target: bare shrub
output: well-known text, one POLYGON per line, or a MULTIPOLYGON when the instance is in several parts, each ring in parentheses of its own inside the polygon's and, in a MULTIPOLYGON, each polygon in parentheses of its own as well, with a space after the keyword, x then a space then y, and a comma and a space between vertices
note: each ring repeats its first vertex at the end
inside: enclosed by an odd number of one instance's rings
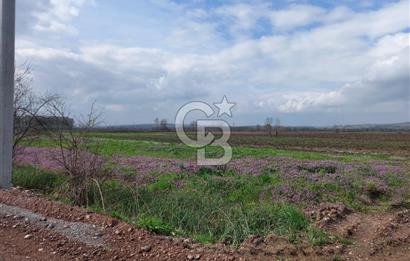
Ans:
POLYGON ((269 118, 266 118, 265 122, 264 129, 268 132, 269 136, 272 136, 273 126, 272 128, 273 119, 271 117, 267 117, 269 118))
MULTIPOLYGON (((104 201, 100 186, 101 182, 111 176, 111 170, 107 168, 105 159, 101 156, 101 148, 99 142, 90 136, 90 132, 97 126, 101 113, 96 112, 93 104, 88 114, 84 117, 78 119, 76 127, 66 127, 70 124, 62 124, 60 129, 49 131, 51 137, 58 145, 60 153, 54 158, 59 161, 65 173, 69 178, 66 186, 63 192, 77 205, 88 205, 88 193, 92 191, 92 188, 97 188, 98 192, 103 207, 104 209, 104 201)), ((47 105, 50 114, 63 120, 70 120, 69 110, 62 100, 55 100, 47 105)))
POLYGON ((16 69, 14 95, 14 125, 13 132, 14 130, 13 157, 14 158, 20 153, 20 146, 23 141, 29 142, 37 139, 39 134, 44 131, 44 127, 40 119, 40 115, 44 113, 48 104, 58 99, 58 95, 38 95, 34 93, 31 86, 32 74, 32 70, 29 64, 25 63, 16 69))
POLYGON ((88 115, 77 120, 77 126, 74 126, 74 122, 70 115, 68 106, 66 106, 63 99, 57 95, 39 95, 34 93, 31 86, 32 76, 32 70, 29 64, 26 63, 16 69, 14 103, 14 134, 13 155, 14 159, 21 152, 22 144, 29 144, 38 140, 45 136, 53 141, 59 148, 59 153, 53 156, 59 163, 62 167, 64 172, 68 177, 68 181, 64 189, 65 194, 76 204, 81 205, 87 205, 87 195, 91 187, 97 187, 98 193, 104 207, 103 196, 98 187, 102 180, 110 176, 104 160, 99 153, 100 147, 98 143, 90 137, 89 133, 93 128, 97 126, 101 114, 96 112, 93 104, 88 115))

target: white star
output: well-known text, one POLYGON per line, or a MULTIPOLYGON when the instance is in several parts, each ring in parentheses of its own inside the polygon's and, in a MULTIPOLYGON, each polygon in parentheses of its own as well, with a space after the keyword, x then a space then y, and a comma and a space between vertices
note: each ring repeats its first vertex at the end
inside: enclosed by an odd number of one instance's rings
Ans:
POLYGON ((232 114, 231 109, 237 104, 235 103, 231 103, 228 101, 226 96, 225 95, 220 103, 214 103, 215 106, 218 107, 218 117, 220 117, 224 114, 225 114, 230 117, 232 117, 232 114))

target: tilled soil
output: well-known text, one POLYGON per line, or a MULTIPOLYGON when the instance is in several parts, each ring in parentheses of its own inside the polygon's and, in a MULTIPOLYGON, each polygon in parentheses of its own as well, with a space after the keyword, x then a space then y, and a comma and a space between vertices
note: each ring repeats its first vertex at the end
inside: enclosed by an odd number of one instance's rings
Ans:
POLYGON ((407 209, 380 214, 366 214, 349 212, 339 205, 324 205, 316 211, 313 220, 320 226, 351 240, 351 245, 336 244, 320 247, 311 247, 303 244, 293 245, 283 239, 272 236, 262 238, 255 236, 249 237, 237 250, 220 244, 206 245, 198 244, 189 239, 175 238, 156 235, 131 225, 106 216, 90 212, 85 209, 71 206, 48 200, 26 190, 12 189, 10 190, 0 190, 0 261, 17 260, 273 260, 277 259, 308 260, 409 260, 410 252, 410 213, 407 209))

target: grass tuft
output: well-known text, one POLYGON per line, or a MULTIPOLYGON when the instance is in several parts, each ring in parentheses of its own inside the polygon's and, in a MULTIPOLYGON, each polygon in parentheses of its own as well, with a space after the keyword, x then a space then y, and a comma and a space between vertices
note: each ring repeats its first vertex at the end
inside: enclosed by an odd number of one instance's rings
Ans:
POLYGON ((13 168, 12 182, 14 186, 19 186, 28 189, 36 190, 46 192, 44 193, 49 193, 55 190, 61 186, 66 180, 64 176, 51 172, 43 170, 30 166, 21 166, 13 168))

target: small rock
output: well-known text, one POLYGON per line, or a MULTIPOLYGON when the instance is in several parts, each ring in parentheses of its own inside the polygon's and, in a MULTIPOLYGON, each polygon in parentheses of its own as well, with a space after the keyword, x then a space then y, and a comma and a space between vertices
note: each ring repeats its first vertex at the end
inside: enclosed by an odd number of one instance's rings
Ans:
POLYGON ((39 248, 38 250, 39 252, 43 252, 45 250, 43 248, 39 248))
POLYGON ((262 237, 258 237, 254 239, 252 243, 256 246, 260 245, 262 243, 264 239, 262 237))
POLYGON ((97 232, 97 234, 96 232, 94 236, 97 237, 102 237, 103 235, 103 233, 101 232, 97 232))
POLYGON ((363 194, 359 196, 359 200, 363 203, 369 205, 371 205, 373 203, 371 198, 368 196, 363 194))
POLYGON ((53 223, 49 223, 49 225, 48 223, 46 227, 49 229, 53 229, 55 226, 53 223))
POLYGON ((151 251, 152 247, 149 245, 145 245, 147 246, 143 246, 141 249, 143 252, 147 252, 151 251))
POLYGON ((187 258, 189 260, 193 260, 194 258, 194 256, 192 255, 188 255, 187 258))
POLYGON ((108 224, 109 227, 113 227, 117 225, 119 222, 119 221, 115 219, 111 219, 109 223, 108 224))
POLYGON ((24 239, 31 239, 32 237, 32 235, 30 234, 28 234, 24 236, 24 239))
POLYGON ((195 255, 194 258, 195 260, 199 260, 201 257, 201 255, 199 254, 195 255))
POLYGON ((86 220, 91 219, 91 215, 85 215, 85 219, 88 219, 86 220))

